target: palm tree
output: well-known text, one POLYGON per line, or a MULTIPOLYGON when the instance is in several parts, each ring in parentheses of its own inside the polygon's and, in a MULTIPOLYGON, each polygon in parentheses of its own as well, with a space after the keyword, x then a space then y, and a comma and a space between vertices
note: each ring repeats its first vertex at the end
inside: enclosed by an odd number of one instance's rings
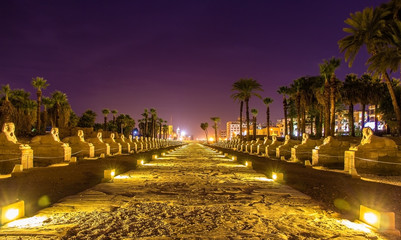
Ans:
POLYGON ((208 132, 207 127, 208 129, 208 124, 206 121, 205 123, 201 123, 200 127, 205 131, 206 138, 207 144, 208 142, 208 132))
POLYGON ((378 112, 378 105, 381 100, 385 94, 385 90, 386 86, 385 85, 380 79, 376 78, 372 80, 372 88, 369 95, 370 100, 369 103, 370 104, 374 105, 375 123, 375 133, 379 132, 378 131, 378 116, 377 118, 378 112))
POLYGON ((53 112, 54 112, 53 117, 54 115, 54 123, 56 127, 63 127, 67 125, 69 118, 71 109, 68 103, 67 95, 66 94, 59 91, 54 91, 56 92, 53 92, 51 97, 54 102, 54 104, 53 108, 55 108, 53 112))
POLYGON ((251 140, 249 138, 249 129, 250 131, 249 123, 250 119, 249 118, 249 101, 251 97, 251 96, 255 96, 259 98, 261 98, 261 96, 257 93, 254 91, 263 91, 262 86, 262 85, 255 80, 251 78, 249 79, 241 79, 233 84, 232 89, 235 93, 232 96, 232 98, 237 99, 242 99, 245 103, 246 107, 246 111, 247 133, 247 140, 251 140))
POLYGON ((218 117, 211 117, 211 119, 214 123, 214 126, 213 127, 215 131, 215 141, 218 142, 218 137, 217 130, 218 126, 217 125, 220 121, 221 119, 218 117))
POLYGON ((363 74, 358 80, 359 83, 358 88, 358 95, 359 103, 361 104, 362 112, 361 123, 361 127, 363 130, 365 123, 365 117, 366 107, 369 103, 370 101, 370 97, 372 89, 372 78, 370 75, 366 74, 363 74))
POLYGON ((358 86, 360 86, 357 77, 358 79, 357 75, 353 74, 348 74, 345 79, 344 84, 343 84, 341 93, 342 97, 342 101, 349 106, 348 117, 349 127, 350 131, 350 135, 355 138, 354 111, 354 105, 358 103, 358 97, 359 91, 358 86))
POLYGON ((287 96, 289 92, 289 88, 286 86, 281 86, 277 92, 282 95, 283 95, 283 102, 284 120, 284 136, 288 134, 288 125, 287 121, 288 105, 286 96, 287 96))
POLYGON ((333 57, 328 61, 324 59, 322 64, 319 64, 321 76, 325 79, 324 87, 325 97, 325 136, 333 136, 335 129, 335 96, 336 88, 335 90, 336 82, 335 71, 340 65, 340 59, 335 58, 333 57))
MULTIPOLYGON (((345 55, 345 60, 349 62, 349 66, 352 66, 354 59, 359 52, 362 46, 366 46, 368 52, 371 56, 367 63, 371 63, 370 70, 381 75, 388 88, 397 121, 398 129, 398 133, 401 134, 401 110, 398 104, 392 83, 387 71, 392 65, 388 58, 386 58, 388 47, 392 44, 386 44, 388 37, 394 29, 394 23, 397 22, 393 19, 395 8, 388 8, 385 6, 374 8, 366 8, 361 12, 357 12, 350 15, 350 17, 344 21, 349 26, 343 30, 349 34, 338 42, 340 50, 345 55)), ((387 6, 391 6, 391 3, 396 3, 393 1, 387 6)))
POLYGON ((46 129, 48 121, 48 117, 49 113, 48 112, 50 108, 51 110, 52 106, 53 108, 54 102, 51 98, 47 97, 44 97, 42 100, 42 104, 44 105, 44 109, 43 124, 46 131, 46 129))
POLYGON ((41 122, 40 113, 41 109, 42 89, 46 89, 49 85, 46 80, 42 77, 37 77, 32 79, 32 86, 37 89, 37 125, 36 127, 38 132, 42 131, 41 130, 41 122))
POLYGON ((118 112, 117 110, 111 110, 111 112, 113 116, 113 124, 115 124, 116 120, 116 116, 118 112))
POLYGON ((7 122, 9 122, 15 117, 16 111, 14 107, 10 101, 9 100, 9 95, 11 90, 9 84, 5 85, 2 85, 1 92, 4 94, 5 98, 2 103, 0 110, 0 112, 2 123, 7 122))
POLYGON ((265 104, 267 109, 266 110, 266 116, 267 126, 266 124, 267 128, 267 135, 268 139, 270 136, 270 108, 269 106, 272 102, 273 104, 273 99, 272 99, 268 97, 267 97, 263 99, 263 103, 265 104))
POLYGON ((107 128, 107 117, 110 112, 110 110, 106 108, 107 109, 103 109, 102 112, 103 116, 104 114, 104 129, 106 132, 107 128))
POLYGON ((144 133, 142 133, 146 136, 148 136, 148 120, 149 114, 148 109, 145 108, 144 111, 145 112, 141 114, 144 118, 144 133))
POLYGON ((156 124, 157 114, 156 109, 152 108, 150 109, 151 119, 151 132, 150 130, 151 137, 155 137, 156 129, 156 124))
POLYGON ((256 123, 257 119, 256 119, 258 112, 258 110, 256 109, 251 109, 251 112, 253 116, 253 139, 257 140, 256 139, 256 123))

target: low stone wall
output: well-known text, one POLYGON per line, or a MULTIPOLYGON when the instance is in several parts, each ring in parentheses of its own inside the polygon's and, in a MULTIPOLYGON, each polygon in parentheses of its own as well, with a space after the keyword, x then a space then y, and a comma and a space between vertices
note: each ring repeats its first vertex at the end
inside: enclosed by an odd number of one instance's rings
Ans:
POLYGON ((38 200, 44 197, 49 199, 51 203, 56 202, 65 196, 72 195, 91 187, 101 182, 104 175, 104 170, 111 167, 116 169, 116 175, 136 168, 136 160, 145 158, 150 160, 153 154, 159 154, 163 151, 174 148, 175 146, 165 148, 137 154, 108 157, 104 159, 92 160, 83 160, 76 163, 61 167, 48 167, 34 168, 18 173, 14 173, 11 178, 0 179, 0 205, 7 204, 18 199, 24 200, 26 207, 26 216, 32 215, 45 206, 38 205, 38 200))

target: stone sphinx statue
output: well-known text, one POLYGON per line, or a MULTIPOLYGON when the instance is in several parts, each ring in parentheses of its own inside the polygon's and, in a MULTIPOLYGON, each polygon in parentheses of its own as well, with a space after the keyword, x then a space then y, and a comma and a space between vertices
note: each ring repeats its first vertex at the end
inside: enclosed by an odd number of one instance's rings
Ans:
POLYGON ((266 154, 265 150, 266 152, 266 147, 270 145, 272 142, 273 141, 268 138, 269 137, 264 137, 264 141, 260 144, 258 144, 256 154, 266 155, 264 154, 266 154))
POLYGON ((131 153, 131 146, 129 142, 127 141, 126 140, 124 135, 122 133, 120 136, 117 134, 116 133, 116 138, 115 140, 116 142, 121 144, 122 152, 127 153, 131 153))
POLYGON ((2 131, 0 134, 0 174, 7 174, 11 173, 13 169, 16 164, 21 164, 24 169, 33 167, 33 151, 29 145, 19 143, 15 134, 15 127, 14 123, 10 122, 3 123, 2 131))
POLYGON ((110 155, 110 148, 109 144, 104 142, 103 139, 103 134, 102 132, 98 132, 95 138, 91 138, 87 139, 88 142, 92 144, 93 144, 95 151, 95 155, 98 155, 103 154, 106 156, 110 155))
POLYGON ((54 127, 53 127, 49 134, 36 136, 32 138, 30 144, 35 153, 35 166, 45 166, 71 160, 71 147, 66 143, 60 141, 59 134, 59 129, 54 127))
POLYGON ((319 165, 328 166, 343 165, 344 163, 344 155, 345 151, 349 149, 350 145, 350 142, 346 141, 340 141, 331 136, 329 136, 324 139, 323 144, 320 145, 315 147, 312 151, 312 165, 319 165))
POLYGON ((94 148, 93 144, 85 141, 84 137, 84 133, 82 130, 78 130, 77 135, 75 136, 68 137, 63 139, 64 142, 69 143, 70 147, 71 146, 72 153, 79 157, 88 157, 93 158, 94 156, 94 148))
POLYGON ((304 132, 302 136, 302 140, 301 144, 297 145, 296 145, 292 148, 291 149, 291 160, 294 161, 298 161, 303 162, 306 160, 312 160, 312 150, 317 146, 323 143, 322 142, 321 140, 313 140, 309 138, 309 134, 305 133, 304 132))
POLYGON ((301 143, 299 140, 292 140, 289 135, 286 135, 285 138, 285 140, 283 144, 276 148, 276 157, 279 158, 283 156, 286 159, 291 157, 291 148, 301 143))
POLYGON ((350 148, 350 150, 358 151, 359 150, 373 150, 388 151, 388 150, 392 151, 397 149, 398 148, 395 142, 392 140, 388 138, 375 136, 372 129, 368 127, 362 130, 363 137, 359 145, 355 147, 350 148))
POLYGON ((138 136, 135 136, 135 137, 133 141, 135 145, 135 151, 137 152, 139 152, 143 151, 143 143, 140 141, 138 136))
POLYGON ((257 138, 256 141, 255 141, 249 146, 249 150, 250 154, 255 154, 259 151, 258 150, 259 145, 263 144, 264 140, 262 140, 259 138, 257 138))
POLYGON ((277 140, 277 136, 273 135, 272 137, 272 141, 271 144, 266 146, 265 149, 265 156, 267 157, 272 156, 276 156, 276 149, 284 143, 282 142, 277 140))
POLYGON ((113 154, 121 154, 122 148, 121 144, 115 141, 115 133, 111 133, 109 138, 103 138, 103 141, 109 144, 110 146, 110 153, 113 154))

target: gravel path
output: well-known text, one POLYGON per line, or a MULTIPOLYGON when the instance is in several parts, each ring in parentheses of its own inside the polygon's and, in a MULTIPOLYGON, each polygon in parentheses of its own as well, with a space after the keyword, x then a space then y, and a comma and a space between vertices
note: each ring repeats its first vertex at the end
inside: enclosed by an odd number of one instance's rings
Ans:
POLYGON ((369 231, 361 225, 337 218, 335 213, 324 211, 309 197, 287 186, 276 183, 256 172, 224 157, 199 144, 194 143, 184 146, 165 156, 116 177, 113 182, 100 184, 79 194, 67 197, 48 208, 42 210, 34 217, 14 222, 0 228, 0 239, 208 239, 386 239, 369 231), (359 230, 351 229, 345 225, 362 228, 359 230))

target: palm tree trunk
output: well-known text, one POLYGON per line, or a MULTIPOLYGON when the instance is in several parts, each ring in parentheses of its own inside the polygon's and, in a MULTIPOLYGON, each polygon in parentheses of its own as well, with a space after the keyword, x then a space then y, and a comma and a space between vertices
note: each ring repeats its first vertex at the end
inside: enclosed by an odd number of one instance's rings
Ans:
POLYGON ((377 109, 378 105, 376 104, 373 106, 375 107, 374 111, 375 117, 375 134, 379 133, 378 132, 378 122, 377 113, 377 109))
POLYGON ((249 120, 250 122, 249 113, 249 99, 247 99, 245 100, 246 106, 246 114, 247 130, 247 138, 248 142, 250 140, 250 136, 249 131, 250 131, 250 127, 249 120))
POLYGON ((335 130, 335 76, 334 73, 331 77, 330 82, 330 136, 334 136, 335 130))
POLYGON ((287 101, 285 97, 284 98, 283 102, 284 114, 284 121, 285 119, 284 126, 284 134, 287 135, 288 133, 287 115, 287 110, 288 106, 287 105, 287 101))
POLYGON ((289 129, 290 127, 290 131, 289 135, 292 137, 293 137, 294 127, 294 121, 292 117, 290 119, 290 124, 289 129))
POLYGON ((355 133, 354 120, 354 106, 352 102, 349 107, 349 127, 351 132, 351 136, 354 137, 355 137, 355 133))
POLYGON ((361 130, 363 130, 365 123, 365 114, 366 104, 362 104, 362 113, 361 126, 361 130))
POLYGON ((104 131, 107 131, 107 116, 104 116, 104 131))
POLYGON ((399 106, 398 105, 394 90, 389 77, 388 73, 386 71, 386 73, 381 76, 383 76, 388 89, 390 94, 394 110, 394 111, 396 115, 398 130, 398 134, 401 135, 401 110, 399 106))
POLYGON ((240 134, 239 132, 240 136, 240 139, 243 140, 243 139, 242 132, 243 134, 242 125, 242 120, 243 106, 243 101, 241 101, 240 106, 240 134))
POLYGON ((302 133, 303 135, 306 131, 306 113, 305 109, 302 109, 302 133))
POLYGON ((256 117, 253 117, 253 139, 256 140, 256 117))
POLYGON ((296 99, 297 116, 297 136, 298 140, 301 134, 301 126, 300 119, 301 117, 300 96, 297 96, 296 99))
POLYGON ((217 133, 217 125, 216 121, 214 126, 215 130, 215 142, 218 142, 218 139, 217 136, 218 138, 217 133))
POLYGON ((268 105, 267 109, 267 113, 266 111, 267 120, 266 118, 267 122, 267 138, 271 137, 270 136, 270 110, 268 105))
POLYGON ((42 94, 41 90, 38 89, 37 94, 37 132, 40 133, 41 131, 41 121, 40 114, 41 102, 41 98, 42 94))
POLYGON ((325 137, 330 136, 330 87, 328 81, 325 81, 324 88, 324 99, 325 97, 324 106, 324 135, 325 137))

